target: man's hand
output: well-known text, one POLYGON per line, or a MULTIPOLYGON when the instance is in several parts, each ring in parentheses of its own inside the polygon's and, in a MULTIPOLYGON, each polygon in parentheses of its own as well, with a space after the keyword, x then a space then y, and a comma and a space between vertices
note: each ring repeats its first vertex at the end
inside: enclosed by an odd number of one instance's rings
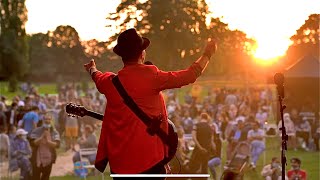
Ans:
POLYGON ((208 152, 205 148, 201 147, 200 148, 201 152, 203 153, 207 153, 208 152))
POLYGON ((209 38, 206 45, 203 55, 208 57, 210 59, 212 55, 216 52, 217 48, 217 44, 215 40, 210 38, 209 38))
POLYGON ((91 62, 84 64, 84 66, 87 72, 88 71, 90 74, 94 71, 92 70, 96 70, 96 65, 94 60, 93 59, 91 60, 89 61, 91 62))

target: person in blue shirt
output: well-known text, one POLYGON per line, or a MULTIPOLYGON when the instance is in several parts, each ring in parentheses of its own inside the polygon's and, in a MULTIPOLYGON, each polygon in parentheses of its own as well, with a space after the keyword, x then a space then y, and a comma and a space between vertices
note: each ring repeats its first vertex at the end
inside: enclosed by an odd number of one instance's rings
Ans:
POLYGON ((27 131, 29 133, 31 133, 32 130, 36 128, 39 121, 39 117, 38 112, 39 114, 39 108, 36 106, 35 106, 31 108, 31 110, 24 115, 22 121, 23 121, 22 125, 23 129, 27 131))

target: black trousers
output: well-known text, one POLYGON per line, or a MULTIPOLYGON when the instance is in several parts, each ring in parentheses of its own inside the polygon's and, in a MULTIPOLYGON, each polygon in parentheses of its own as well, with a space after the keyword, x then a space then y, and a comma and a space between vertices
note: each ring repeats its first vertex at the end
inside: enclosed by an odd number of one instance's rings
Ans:
MULTIPOLYGON (((199 173, 198 171, 200 170, 200 174, 208 174, 208 162, 210 158, 209 153, 203 152, 197 147, 195 147, 192 153, 191 158, 189 164, 189 168, 191 173, 195 174, 199 173)), ((202 180, 205 178, 192 178, 192 180, 202 180)))
MULTIPOLYGON (((166 174, 166 171, 164 165, 161 163, 159 163, 149 169, 138 174, 166 174)), ((122 179, 127 180, 127 179, 134 180, 138 180, 142 179, 145 180, 149 179, 156 180, 163 180, 166 178, 164 177, 153 177, 155 178, 147 177, 144 178, 140 177, 115 177, 112 179, 117 180, 124 180, 122 179)), ((111 174, 118 174, 116 173, 111 170, 111 174)))
POLYGON ((43 166, 39 167, 38 168, 35 164, 33 167, 33 173, 32 178, 33 176, 32 180, 49 180, 49 179, 51 172, 52 168, 52 164, 49 165, 44 167, 43 166))

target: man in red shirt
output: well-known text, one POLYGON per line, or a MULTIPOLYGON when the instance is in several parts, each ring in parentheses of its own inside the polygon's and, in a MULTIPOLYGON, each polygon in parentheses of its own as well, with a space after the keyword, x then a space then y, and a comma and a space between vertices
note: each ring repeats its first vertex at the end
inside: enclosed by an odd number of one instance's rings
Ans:
MULTIPOLYGON (((95 164, 96 168, 103 172, 109 159, 111 173, 122 174, 134 174, 139 173, 148 174, 165 173, 163 164, 161 164, 162 159, 167 155, 166 147, 157 135, 153 136, 147 133, 146 126, 125 104, 112 82, 112 78, 117 74, 110 72, 103 73, 97 70, 94 60, 92 60, 83 66, 89 72, 99 92, 105 95, 108 101, 105 111, 95 164)), ((208 41, 205 49, 203 55, 188 68, 183 70, 171 72, 160 71, 156 66, 148 64, 144 64, 146 53, 146 49, 150 43, 148 39, 140 36, 135 29, 128 29, 120 34, 117 40, 117 45, 112 50, 123 59, 124 66, 118 73, 118 77, 128 94, 143 111, 151 117, 158 117, 163 114, 163 120, 160 126, 165 132, 168 132, 168 125, 166 107, 161 91, 167 89, 178 88, 196 81, 206 67, 212 55, 216 50, 216 45, 215 41, 208 41)))
POLYGON ((301 164, 301 160, 298 158, 293 158, 292 157, 291 162, 292 169, 287 172, 288 179, 291 180, 305 180, 307 179, 307 175, 306 171, 305 171, 301 169, 300 168, 301 164))

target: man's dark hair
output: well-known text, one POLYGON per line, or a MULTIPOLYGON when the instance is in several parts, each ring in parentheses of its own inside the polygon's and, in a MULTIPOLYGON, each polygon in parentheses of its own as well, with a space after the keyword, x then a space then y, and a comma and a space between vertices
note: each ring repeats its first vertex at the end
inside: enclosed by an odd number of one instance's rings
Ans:
POLYGON ((38 106, 33 106, 32 108, 31 106, 31 111, 35 111, 40 110, 38 106))
POLYGON ((12 102, 11 107, 16 107, 18 104, 16 102, 12 102))
POLYGON ((277 157, 273 157, 272 159, 272 163, 273 162, 278 159, 277 157))
POLYGON ((300 166, 301 164, 301 160, 298 158, 293 158, 292 157, 291 162, 297 162, 300 166))

